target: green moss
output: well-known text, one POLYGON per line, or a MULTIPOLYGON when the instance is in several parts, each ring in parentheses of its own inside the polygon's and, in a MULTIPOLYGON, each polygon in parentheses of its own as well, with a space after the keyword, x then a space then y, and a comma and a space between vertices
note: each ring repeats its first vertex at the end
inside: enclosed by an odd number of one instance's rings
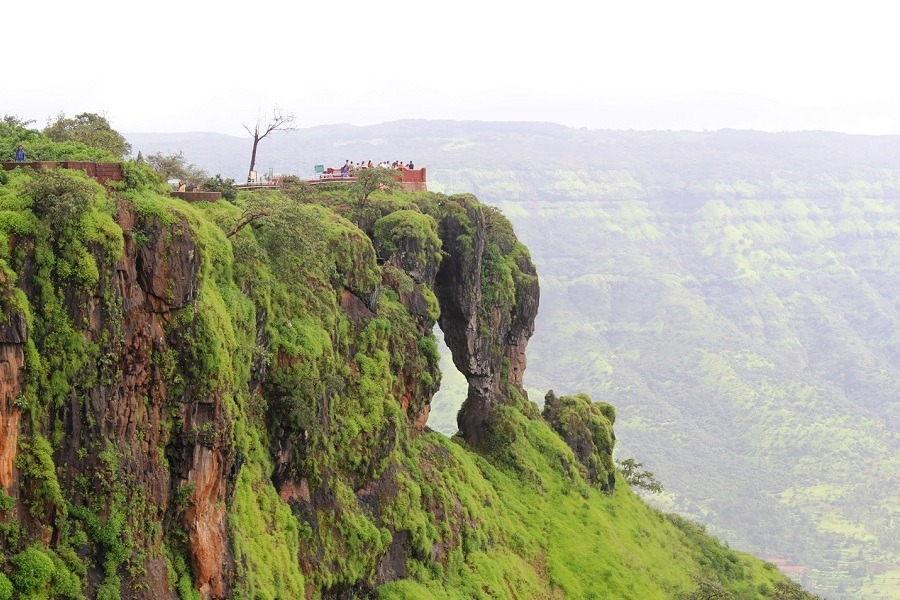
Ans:
POLYGON ((201 600, 200 592, 195 588, 186 559, 182 553, 172 555, 167 552, 166 559, 168 574, 171 587, 175 590, 178 595, 179 600, 201 600))
POLYGON ((0 572, 0 600, 11 600, 13 596, 14 590, 12 582, 8 579, 6 575, 0 572))
POLYGON ((300 552, 301 530, 299 524, 287 505, 280 500, 270 481, 262 475, 258 465, 245 465, 239 474, 235 486, 235 497, 229 515, 229 524, 240 586, 235 594, 235 598, 259 599, 300 598, 304 596, 305 579, 297 561, 300 552))
POLYGON ((373 237, 382 258, 399 252, 401 248, 405 250, 409 249, 414 251, 414 256, 404 256, 403 260, 415 265, 439 264, 441 257, 440 251, 442 243, 437 233, 437 224, 431 216, 423 214, 415 210, 406 209, 392 212, 376 221, 373 230, 373 237))
POLYGON ((84 599, 82 592, 82 581, 78 574, 70 570, 70 564, 75 563, 76 569, 84 567, 79 558, 72 553, 70 549, 65 548, 60 552, 52 552, 51 555, 55 568, 51 584, 51 596, 58 598, 68 598, 80 600, 84 599), (61 554, 67 554, 68 562, 61 557, 61 554))
POLYGON ((13 566, 12 581, 16 589, 22 593, 34 594, 48 588, 55 570, 53 561, 49 556, 36 546, 32 546, 17 554, 12 560, 13 566))
POLYGON ((608 491, 615 477, 615 466, 612 458, 614 441, 613 427, 615 412, 612 406, 608 404, 593 403, 588 395, 582 394, 557 398, 550 393, 547 397, 543 414, 552 428, 578 453, 577 457, 587 471, 588 481, 608 491))
POLYGON ((31 504, 29 510, 32 516, 41 517, 48 522, 55 513, 61 518, 64 507, 64 501, 61 488, 57 479, 52 454, 52 448, 49 442, 40 433, 28 438, 23 436, 19 438, 19 450, 16 460, 16 466, 24 476, 36 482, 31 504))

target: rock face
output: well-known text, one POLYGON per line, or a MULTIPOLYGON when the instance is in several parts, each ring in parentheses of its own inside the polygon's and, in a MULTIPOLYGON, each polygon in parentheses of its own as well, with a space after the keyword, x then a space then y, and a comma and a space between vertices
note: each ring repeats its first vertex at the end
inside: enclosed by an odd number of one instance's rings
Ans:
POLYGON ((9 494, 14 494, 17 481, 14 477, 14 461, 16 456, 21 415, 21 409, 17 404, 24 387, 24 345, 27 340, 27 327, 24 314, 17 309, 12 285, 9 277, 4 271, 0 271, 0 304, 4 309, 0 318, 5 317, 0 323, 0 489, 9 494))
MULTIPOLYGON (((125 449, 119 467, 152 509, 150 517, 177 518, 187 534, 190 563, 202 598, 222 598, 227 596, 230 568, 227 557, 224 503, 228 481, 229 452, 215 432, 222 422, 222 399, 214 392, 203 390, 201 383, 188 379, 182 389, 172 389, 173 383, 161 358, 168 356, 176 362, 167 366, 178 370, 179 356, 191 357, 192 349, 185 344, 186 336, 197 324, 182 311, 177 320, 174 314, 196 300, 198 292, 199 252, 188 224, 184 220, 164 225, 158 219, 136 218, 130 210, 122 209, 116 218, 124 233, 125 249, 116 266, 117 293, 113 301, 123 307, 120 323, 103 323, 108 327, 121 329, 121 346, 114 351, 119 357, 117 370, 124 376, 115 384, 106 405, 96 409, 113 415, 112 427, 89 434, 98 435, 125 449), (171 507, 169 499, 176 496, 183 497, 182 506, 171 507), (134 232, 141 232, 146 242, 137 245, 134 232)), ((149 569, 147 577, 158 576, 156 580, 135 582, 136 594, 155 598, 170 595, 164 560, 159 556, 163 568, 155 572, 149 569)), ((149 548, 159 553, 162 538, 147 540, 149 548)), ((107 396, 101 388, 99 397, 107 396)))
MULTIPOLYGON (((443 256, 441 251, 442 241, 438 236, 436 224, 431 217, 413 210, 399 210, 378 219, 373 225, 372 238, 376 252, 384 261, 382 285, 396 293, 400 302, 416 320, 419 332, 429 340, 438 315, 438 302, 432 290, 443 256)), ((417 385, 411 374, 407 375, 400 397, 404 413, 408 415, 415 430, 422 431, 428 419, 431 399, 439 387, 440 373, 435 368, 429 371, 430 382, 421 382, 417 385)), ((419 347, 407 347, 405 354, 422 352, 419 347)))
POLYGON ((615 439, 613 428, 615 417, 614 406, 604 403, 593 403, 586 394, 559 397, 551 390, 546 394, 543 417, 562 438, 572 450, 576 458, 584 468, 586 480, 609 493, 615 489, 615 467, 612 456, 615 439))
MULTIPOLYGON (((59 486, 76 491, 74 499, 84 507, 77 514, 110 525, 127 521, 134 525, 177 519, 185 529, 192 570, 203 598, 227 598, 230 578, 223 503, 228 482, 229 452, 215 436, 198 436, 194 432, 221 421, 221 399, 213 393, 199 393, 197 383, 189 380, 179 391, 172 388, 180 352, 190 352, 183 344, 183 331, 173 326, 173 313, 197 299, 199 254, 187 222, 163 225, 156 219, 141 218, 123 206, 115 219, 123 234, 124 246, 117 256, 99 245, 94 248, 99 273, 98 286, 92 295, 56 276, 53 269, 62 269, 59 260, 43 273, 37 245, 23 239, 15 249, 23 256, 18 282, 39 321, 68 320, 72 327, 59 331, 43 328, 32 339, 37 353, 51 353, 58 336, 67 335, 71 343, 86 344, 93 358, 61 385, 67 398, 45 418, 49 427, 63 434, 52 459, 61 468, 59 486), (172 507, 169 500, 181 490, 190 490, 181 507, 172 507), (140 232, 146 242, 137 244, 134 232, 140 232), (47 299, 61 297, 61 307, 47 299)), ((6 324, 0 327, 0 483, 7 492, 17 496, 16 482, 22 480, 21 491, 40 490, 40 481, 14 468, 18 432, 26 436, 29 453, 36 453, 43 433, 19 422, 21 411, 13 401, 23 393, 23 349, 27 338, 23 316, 4 301, 6 324)), ((142 568, 126 574, 124 586, 131 598, 172 598, 163 550, 163 529, 135 530, 125 540, 133 551, 146 555, 142 568)), ((52 541, 63 533, 44 520, 31 519, 27 497, 20 497, 20 521, 52 541)), ((93 596, 102 580, 88 577, 86 593, 93 596)), ((51 497, 46 508, 52 512, 61 510, 51 497)), ((191 328, 191 318, 181 319, 178 324, 191 328)), ((101 558, 107 550, 98 546, 95 551, 101 558)), ((26 454, 23 465, 35 459, 26 454)), ((8 284, 1 292, 9 299, 8 284)), ((51 357, 46 368, 55 368, 51 357)))
POLYGON ((86 597, 171 598, 197 593, 204 600, 241 596, 348 598, 374 594, 378 585, 410 575, 409 560, 441 566, 462 560, 464 529, 478 527, 467 505, 436 465, 456 460, 439 445, 414 443, 426 428, 430 402, 441 381, 433 329, 439 317, 456 363, 469 380, 469 398, 459 418, 461 433, 474 446, 488 443, 496 406, 525 404, 521 375, 537 309, 538 289, 534 267, 503 216, 467 196, 434 196, 371 216, 365 233, 326 207, 306 204, 231 240, 197 213, 165 204, 96 201, 98 190, 68 175, 35 175, 34 200, 62 217, 42 220, 26 235, 7 237, 9 250, 0 259, 0 484, 14 505, 0 514, 3 523, 22 532, 15 542, 0 540, 0 563, 34 543, 76 555, 82 566, 58 567, 62 577, 77 578, 86 597), (290 557, 268 581, 261 581, 273 556, 267 544, 290 557))
POLYGON ((514 402, 519 398, 527 400, 527 395, 522 387, 522 376, 526 365, 525 348, 532 334, 539 301, 539 288, 535 269, 526 249, 517 242, 509 224, 499 213, 480 204, 472 196, 462 195, 449 197, 443 204, 440 234, 446 256, 437 275, 435 289, 441 308, 440 324, 457 369, 466 377, 469 387, 468 396, 458 416, 459 430, 468 442, 476 446, 486 442, 493 408, 499 404, 514 402))

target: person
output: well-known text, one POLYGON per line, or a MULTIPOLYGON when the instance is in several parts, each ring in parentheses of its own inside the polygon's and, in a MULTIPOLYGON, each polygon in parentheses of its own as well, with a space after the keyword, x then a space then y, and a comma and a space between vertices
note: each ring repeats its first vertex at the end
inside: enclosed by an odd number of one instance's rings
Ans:
POLYGON ((341 178, 345 178, 349 176, 350 166, 349 159, 347 159, 344 164, 341 168, 340 173, 341 171, 341 178))
POLYGON ((368 160, 367 167, 368 169, 372 169, 373 168, 373 164, 371 160, 368 160))
POLYGON ((186 190, 186 183, 180 180, 178 188, 178 192, 185 192, 186 190))
POLYGON ((26 162, 26 153, 24 149, 21 144, 16 148, 14 158, 15 162, 26 162))
POLYGON ((407 165, 407 169, 412 170, 414 169, 414 163, 410 160, 408 164, 407 165))

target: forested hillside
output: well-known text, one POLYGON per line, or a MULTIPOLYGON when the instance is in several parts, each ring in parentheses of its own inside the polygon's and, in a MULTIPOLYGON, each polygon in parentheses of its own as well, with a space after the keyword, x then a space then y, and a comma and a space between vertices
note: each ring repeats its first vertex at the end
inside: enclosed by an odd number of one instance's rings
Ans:
POLYGON ((897 205, 860 198, 821 202, 797 198, 781 200, 709 200, 695 207, 672 202, 629 201, 589 206, 547 204, 530 213, 515 205, 501 204, 531 242, 544 279, 542 329, 554 333, 536 338, 531 357, 532 386, 560 377, 622 407, 621 453, 638 456, 667 483, 670 505, 715 525, 733 544, 772 557, 786 557, 807 568, 805 580, 822 591, 853 592, 859 582, 875 582, 886 565, 896 564, 898 532, 898 359, 900 256, 897 240, 897 205))
POLYGON ((655 134, 671 153, 671 163, 635 158, 633 168, 576 161, 570 169, 482 172, 450 169, 434 174, 447 189, 470 185, 503 210, 533 249, 544 291, 539 333, 532 346, 529 384, 539 389, 549 380, 562 380, 622 407, 621 456, 635 455, 663 478, 670 493, 661 503, 706 521, 737 546, 804 566, 803 581, 832 597, 887 598, 898 593, 900 430, 900 211, 900 171, 886 168, 890 140, 821 134, 790 135, 726 132, 719 134, 655 134), (842 141, 856 147, 852 158, 842 141), (805 147, 790 148, 805 137, 805 147))
MULTIPOLYGON (((822 133, 769 134, 754 132, 603 132, 569 129, 549 124, 401 122, 374 127, 322 127, 274 137, 263 159, 281 171, 311 173, 313 164, 373 158, 410 159, 427 168, 431 191, 472 191, 504 212, 532 252, 544 292, 524 385, 542 394, 551 384, 565 392, 583 390, 618 407, 617 429, 621 456, 635 456, 658 475, 668 490, 659 503, 706 522, 735 546, 805 568, 795 576, 833 598, 879 598, 900 595, 898 394, 900 365, 900 139, 822 133)), ((234 153, 249 144, 229 137, 233 164, 220 161, 213 146, 199 138, 164 141, 131 136, 136 148, 166 149, 175 144, 207 168, 240 177, 234 153)), ((453 407, 436 406, 431 422, 451 433, 453 407)))

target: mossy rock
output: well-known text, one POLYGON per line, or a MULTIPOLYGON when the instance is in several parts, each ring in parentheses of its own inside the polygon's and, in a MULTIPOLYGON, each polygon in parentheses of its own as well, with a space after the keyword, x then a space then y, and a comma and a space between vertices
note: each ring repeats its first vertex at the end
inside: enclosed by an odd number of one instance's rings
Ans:
POLYGON ((374 226, 374 243, 379 256, 389 263, 393 264, 407 273, 417 282, 433 282, 441 262, 441 249, 442 243, 437 233, 437 224, 432 217, 413 210, 399 210, 377 220, 374 226))
POLYGON ((24 593, 32 593, 37 592, 48 586, 55 572, 55 567, 52 558, 36 547, 32 546, 21 552, 12 559, 14 567, 12 581, 16 589, 24 593))
POLYGON ((545 419, 570 447, 578 460, 585 468, 587 482, 598 486, 605 491, 612 492, 615 486, 615 468, 612 456, 615 439, 613 428, 615 417, 614 407, 604 403, 593 403, 586 394, 559 397, 551 390, 546 394, 543 415, 545 419))

